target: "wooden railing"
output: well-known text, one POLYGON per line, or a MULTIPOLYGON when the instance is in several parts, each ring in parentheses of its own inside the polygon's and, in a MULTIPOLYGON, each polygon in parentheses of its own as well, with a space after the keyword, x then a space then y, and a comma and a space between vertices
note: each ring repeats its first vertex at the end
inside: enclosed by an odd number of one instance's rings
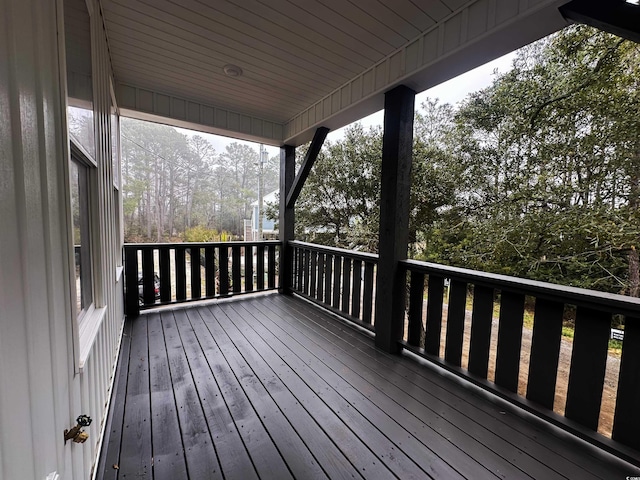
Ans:
POLYGON ((408 260, 400 263, 406 270, 409 284, 408 293, 409 299, 405 335, 400 341, 404 347, 501 396, 599 446, 638 462, 637 452, 625 451, 626 445, 640 451, 640 299, 621 296, 416 261, 408 260), (624 336, 619 373, 612 433, 613 442, 595 433, 598 429, 613 314, 624 316, 624 336), (564 417, 553 412, 557 394, 556 387, 562 338, 563 319, 570 310, 575 317, 575 328, 572 343, 564 417), (533 311, 533 325, 525 392, 522 384, 521 359, 526 296, 528 315, 533 311), (488 376, 492 344, 495 349, 490 382, 488 376), (497 320, 497 342, 490 340, 497 320), (463 346, 466 359, 463 366, 463 346), (499 309, 495 319, 494 308, 499 309))
POLYGON ((372 331, 375 321, 375 284, 378 255, 371 254, 301 242, 291 241, 293 269, 292 288, 295 292, 372 331))
POLYGON ((159 244, 124 244, 126 288, 126 314, 132 316, 138 315, 141 309, 174 303, 223 297, 245 293, 277 289, 277 265, 280 243, 276 241, 253 242, 191 243, 159 244))
MULTIPOLYGON (((407 307, 403 337, 397 339, 401 347, 428 360, 602 448, 635 463, 639 462, 640 434, 640 300, 621 296, 410 260, 400 261, 406 280, 407 307), (612 319, 614 315, 624 317, 624 336, 616 389, 612 394, 615 407, 611 439, 598 434, 612 319), (563 322, 570 311, 575 323, 570 356, 565 392, 560 393, 556 382, 562 375, 560 361, 561 354, 563 322), (522 363, 525 335, 532 341, 526 346, 528 367, 522 363), (532 331, 524 323, 528 316, 532 331)), ((253 242, 158 244, 127 244, 124 248, 128 315, 137 315, 141 308, 278 288, 277 266, 281 244, 274 242, 253 242)), ((375 330, 377 255, 293 241, 290 245, 291 276, 290 283, 292 291, 369 330, 375 330)))

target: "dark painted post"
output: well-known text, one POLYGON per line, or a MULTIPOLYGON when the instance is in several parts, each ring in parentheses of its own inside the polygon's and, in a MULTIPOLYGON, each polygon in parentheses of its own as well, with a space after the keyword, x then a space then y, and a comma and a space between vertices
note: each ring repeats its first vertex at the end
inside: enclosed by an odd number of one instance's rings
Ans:
POLYGON ((140 314, 139 293, 138 280, 139 276, 138 263, 138 249, 133 246, 124 246, 125 260, 125 277, 126 287, 125 291, 126 305, 126 315, 130 318, 136 317, 140 314))
POLYGON ((379 258, 376 294, 376 319, 375 323, 376 345, 388 352, 394 353, 399 351, 398 341, 401 337, 404 318, 406 281, 405 275, 398 262, 406 258, 408 245, 408 226, 413 140, 413 128, 415 92, 405 86, 399 86, 385 94, 384 132, 383 137, 380 211, 379 258))
POLYGON ((291 294, 292 268, 292 259, 291 248, 287 242, 294 240, 294 225, 295 217, 293 203, 289 208, 287 205, 287 198, 294 182, 295 174, 295 147, 287 145, 281 147, 280 158, 280 195, 279 218, 279 239, 282 243, 280 256, 279 287, 280 293, 291 294))

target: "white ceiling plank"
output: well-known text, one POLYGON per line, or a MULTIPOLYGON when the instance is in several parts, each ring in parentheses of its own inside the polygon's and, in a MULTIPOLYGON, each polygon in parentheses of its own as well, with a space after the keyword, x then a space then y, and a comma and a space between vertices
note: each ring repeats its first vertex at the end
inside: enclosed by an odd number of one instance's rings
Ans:
MULTIPOLYGON (((208 64, 221 71, 227 60, 223 55, 212 49, 211 45, 195 43, 177 36, 171 37, 137 21, 119 16, 113 15, 110 24, 110 39, 116 39, 124 43, 140 45, 148 49, 163 52, 173 47, 178 52, 185 56, 196 54, 207 59, 208 64), (139 31, 133 31, 134 26, 139 31)), ((252 70, 271 80, 282 79, 284 85, 296 85, 304 90, 314 91, 326 89, 330 89, 336 82, 328 83, 310 74, 306 76, 302 76, 303 71, 285 71, 272 63, 252 57, 241 55, 241 59, 254 62, 252 70)))
POLYGON ((473 2, 474 1, 464 0, 441 0, 451 11, 455 11, 459 9, 468 4, 472 4, 473 2))
POLYGON ((207 58, 195 52, 190 52, 186 55, 181 52, 173 45, 168 42, 164 45, 162 54, 147 45, 138 44, 134 45, 124 39, 122 35, 111 39, 112 49, 117 55, 134 59, 138 57, 143 58, 150 58, 184 68, 186 72, 192 71, 207 74, 212 81, 228 84, 230 89, 241 90, 246 83, 259 87, 266 91, 282 91, 282 87, 287 85, 292 88, 296 87, 296 92, 287 92, 296 98, 304 98, 317 94, 317 89, 310 87, 302 89, 300 83, 292 82, 287 79, 275 77, 271 78, 252 71, 246 72, 241 78, 233 79, 225 76, 221 68, 209 63, 207 58))
POLYGON ((392 4, 385 3, 378 0, 368 0, 366 1, 350 0, 354 3, 364 9, 376 18, 378 18, 403 37, 404 43, 415 38, 426 28, 434 23, 425 13, 414 7, 415 13, 421 14, 423 23, 421 27, 416 26, 421 24, 417 21, 415 26, 412 20, 411 15, 403 16, 400 8, 408 6, 405 1, 403 6, 401 1, 396 1, 392 4))
MULTIPOLYGON (((226 42, 234 44, 239 48, 248 48, 269 56, 281 58, 286 61, 320 74, 341 76, 346 74, 344 69, 334 63, 317 56, 311 56, 303 49, 298 47, 294 39, 284 40, 274 36, 267 32, 258 32, 209 7, 195 0, 180 0, 180 5, 166 0, 135 0, 148 7, 152 7, 165 18, 173 18, 177 23, 186 24, 202 32, 212 33, 225 38, 226 42)), ((235 63, 232 57, 229 62, 235 63)))
MULTIPOLYGON (((321 35, 316 32, 285 16, 271 7, 262 4, 254 0, 231 2, 215 2, 215 9, 223 13, 234 21, 240 31, 255 30, 260 37, 263 31, 301 49, 306 55, 313 54, 317 57, 321 56, 338 65, 348 66, 352 64, 361 68, 369 64, 360 53, 335 41, 330 37, 321 35)), ((224 22, 224 17, 219 19, 224 22)))
MULTIPOLYGON (((216 32, 181 19, 156 8, 152 6, 148 8, 140 2, 136 1, 124 6, 114 1, 110 3, 110 9, 125 18, 130 18, 136 22, 141 22, 151 28, 156 28, 161 32, 169 37, 177 36, 190 39, 193 43, 206 43, 212 50, 216 50, 229 59, 224 63, 240 63, 241 56, 246 69, 253 65, 252 61, 268 58, 275 64, 287 66, 292 70, 300 71, 304 75, 308 75, 310 79, 315 76, 322 77, 330 83, 335 83, 335 78, 323 70, 307 63, 297 63, 297 58, 290 56, 276 55, 267 49, 243 48, 243 46, 231 43, 226 37, 216 32)), ((345 73, 344 78, 349 78, 345 73)))
POLYGON ((368 6, 359 5, 357 1, 355 4, 348 0, 316 0, 328 9, 334 11, 336 15, 341 15, 353 24, 358 25, 365 29, 368 33, 391 45, 394 49, 398 48, 405 43, 408 39, 403 37, 397 30, 387 25, 387 18, 376 18, 368 6))
MULTIPOLYGON (((212 89, 216 89, 216 82, 211 80, 209 76, 203 73, 195 71, 185 71, 184 69, 164 64, 156 59, 150 57, 143 59, 138 58, 134 59, 123 56, 122 63, 131 69, 135 68, 139 71, 147 68, 150 72, 154 72, 158 75, 173 76, 176 82, 181 82, 186 87, 199 87, 205 91, 212 89)), ((244 82, 239 84, 233 89, 227 88, 216 97, 220 99, 225 97, 234 99, 241 95, 246 97, 249 105, 256 106, 261 104, 265 105, 269 105, 278 100, 287 105, 291 105, 291 108, 301 108, 308 104, 309 99, 304 97, 293 96, 273 91, 266 93, 261 87, 244 82)))
POLYGON ((339 6, 342 0, 335 0, 339 4, 334 6, 335 10, 327 8, 324 4, 314 0, 315 1, 298 2, 303 10, 309 15, 316 17, 316 21, 322 24, 327 24, 332 25, 348 35, 356 39, 369 45, 377 51, 383 57, 393 50, 393 46, 391 42, 382 39, 369 31, 361 25, 350 20, 340 13, 339 6))
MULTIPOLYGON (((320 53, 325 43, 322 39, 328 38, 350 50, 361 58, 366 63, 375 62, 381 58, 381 53, 375 49, 363 39, 354 36, 348 32, 346 33, 332 24, 319 21, 315 16, 311 15, 297 4, 298 2, 291 3, 287 0, 256 0, 261 6, 261 8, 271 9, 286 18, 289 23, 298 25, 309 32, 314 32, 319 41, 317 41, 318 48, 315 54, 320 53)), ((244 0, 230 0, 233 2, 244 2, 244 0)))
MULTIPOLYGON (((419 92, 567 24, 556 9, 563 0, 360 0, 101 0, 115 77, 123 92, 136 92, 134 106, 128 98, 128 112, 140 107, 155 109, 153 115, 171 114, 176 118, 210 125, 216 118, 215 131, 234 130, 229 134, 255 138, 262 121, 267 129, 280 129, 282 139, 297 145, 304 141, 316 126, 325 124, 334 129, 381 108, 384 91, 403 83, 419 92), (244 72, 242 77, 233 80, 221 72, 228 62, 240 66, 244 72), (234 129, 240 123, 252 126, 252 132, 234 129)), ((71 43, 82 43, 78 37, 69 35, 71 43)))
POLYGON ((393 4, 382 0, 367 0, 366 4, 375 2, 381 5, 388 10, 393 10, 397 15, 401 16, 404 20, 412 25, 420 32, 422 32, 436 23, 435 21, 424 8, 419 8, 410 0, 394 0, 393 4))
POLYGON ((429 15, 434 21, 438 22, 442 20, 452 13, 452 9, 447 6, 444 2, 444 0, 411 0, 417 7, 421 9, 429 15))
MULTIPOLYGON (((195 100, 204 96, 210 89, 210 85, 205 85, 197 78, 186 79, 178 72, 167 70, 159 74, 153 82, 149 82, 149 66, 135 61, 126 60, 122 63, 130 70, 129 83, 143 87, 154 88, 158 91, 195 100), (175 82, 187 81, 188 89, 179 90, 181 94, 185 90, 188 95, 178 95, 173 92, 175 82)), ((238 108, 238 104, 235 100, 237 96, 226 92, 216 96, 216 105, 244 113, 257 116, 264 110, 270 111, 271 115, 268 119, 281 123, 287 118, 291 117, 292 112, 300 111, 302 104, 297 102, 291 102, 290 99, 280 100, 266 96, 262 97, 247 91, 246 94, 254 100, 241 109, 238 108)))

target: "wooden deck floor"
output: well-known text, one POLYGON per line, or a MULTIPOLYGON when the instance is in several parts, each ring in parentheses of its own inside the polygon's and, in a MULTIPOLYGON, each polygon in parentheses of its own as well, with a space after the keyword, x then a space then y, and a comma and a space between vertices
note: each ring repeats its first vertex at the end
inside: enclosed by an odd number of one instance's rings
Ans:
POLYGON ((411 358, 384 354, 374 348, 372 339, 301 300, 274 294, 222 301, 214 304, 144 314, 126 325, 112 406, 98 471, 98 479, 263 479, 360 478, 511 479, 534 478, 619 479, 640 474, 638 469, 602 453, 466 385, 435 368, 421 365, 411 358))

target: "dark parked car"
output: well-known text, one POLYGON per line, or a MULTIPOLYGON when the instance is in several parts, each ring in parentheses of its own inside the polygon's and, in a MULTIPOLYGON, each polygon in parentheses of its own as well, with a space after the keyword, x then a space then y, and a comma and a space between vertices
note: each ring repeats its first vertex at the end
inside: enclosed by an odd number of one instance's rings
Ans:
MULTIPOLYGON (((154 296, 156 300, 160 298, 160 279, 158 275, 154 272, 154 296)), ((143 304, 144 302, 143 276, 140 274, 138 278, 138 290, 140 303, 143 304)))

